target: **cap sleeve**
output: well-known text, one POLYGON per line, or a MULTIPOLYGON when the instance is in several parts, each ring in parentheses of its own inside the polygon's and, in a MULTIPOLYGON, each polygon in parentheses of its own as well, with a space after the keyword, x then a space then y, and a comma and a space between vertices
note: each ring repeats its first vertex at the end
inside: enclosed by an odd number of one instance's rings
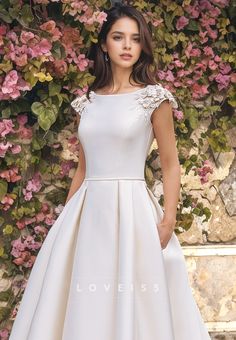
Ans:
POLYGON ((82 95, 81 97, 77 97, 72 101, 70 105, 71 105, 74 110, 80 115, 82 115, 83 112, 85 108, 86 104, 88 101, 86 94, 82 95))
POLYGON ((163 86, 159 84, 154 84, 156 85, 151 85, 147 86, 146 91, 142 93, 138 100, 140 104, 141 104, 145 111, 145 116, 146 120, 150 120, 152 114, 155 109, 158 108, 163 101, 167 100, 171 103, 173 108, 178 108, 178 104, 176 99, 171 92, 163 87, 163 86))

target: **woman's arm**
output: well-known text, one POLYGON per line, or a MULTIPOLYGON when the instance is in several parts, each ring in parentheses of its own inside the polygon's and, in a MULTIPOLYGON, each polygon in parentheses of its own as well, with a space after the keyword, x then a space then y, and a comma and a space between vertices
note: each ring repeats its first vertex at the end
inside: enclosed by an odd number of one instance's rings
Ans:
MULTIPOLYGON (((78 166, 72 180, 70 188, 68 194, 65 204, 69 201, 69 200, 79 188, 81 185, 85 177, 86 168, 86 164, 84 152, 81 142, 79 145, 79 161, 78 166)), ((77 120, 78 126, 80 121, 80 117, 78 114, 77 116, 77 120)))
POLYGON ((165 224, 170 228, 174 228, 176 221, 177 206, 178 204, 180 192, 181 174, 177 148, 176 143, 174 126, 172 106, 169 102, 165 100, 160 105, 152 114, 151 118, 153 126, 155 138, 156 138, 159 150, 160 160, 163 178, 164 206, 163 226, 165 224))

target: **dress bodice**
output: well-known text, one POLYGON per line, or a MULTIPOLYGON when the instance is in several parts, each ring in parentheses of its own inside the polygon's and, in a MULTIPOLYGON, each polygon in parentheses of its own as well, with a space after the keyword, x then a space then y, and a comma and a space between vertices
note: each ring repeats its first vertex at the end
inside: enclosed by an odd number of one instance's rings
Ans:
POLYGON ((127 178, 131 177, 144 178, 144 171, 146 158, 154 137, 153 126, 150 118, 153 111, 165 100, 169 100, 174 108, 178 107, 177 101, 168 89, 163 88, 159 83, 155 85, 148 85, 144 88, 129 93, 125 93, 106 95, 97 94, 91 90, 89 94, 89 99, 84 95, 76 98, 72 101, 71 105, 80 116, 80 121, 78 129, 78 136, 84 150, 86 162, 86 177, 123 177, 127 178))

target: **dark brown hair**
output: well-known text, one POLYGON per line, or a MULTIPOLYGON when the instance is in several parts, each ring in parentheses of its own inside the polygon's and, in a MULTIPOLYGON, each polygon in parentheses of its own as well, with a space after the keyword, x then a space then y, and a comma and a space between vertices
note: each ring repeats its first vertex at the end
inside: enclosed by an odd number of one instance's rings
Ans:
POLYGON ((142 49, 140 56, 137 62, 133 65, 133 69, 130 75, 129 82, 132 75, 135 82, 141 85, 152 85, 158 83, 156 65, 154 65, 154 60, 152 42, 152 33, 151 29, 146 22, 142 14, 137 9, 132 6, 119 3, 115 3, 114 6, 109 9, 104 11, 107 15, 106 21, 104 21, 98 35, 98 42, 92 44, 88 52, 87 57, 93 61, 93 66, 89 71, 95 78, 94 82, 89 86, 87 95, 91 90, 95 91, 95 90, 106 86, 112 82, 112 71, 110 65, 110 60, 105 62, 104 53, 101 47, 101 43, 106 42, 106 38, 113 24, 119 19, 123 17, 128 17, 136 20, 139 28, 140 37, 140 41, 142 49))

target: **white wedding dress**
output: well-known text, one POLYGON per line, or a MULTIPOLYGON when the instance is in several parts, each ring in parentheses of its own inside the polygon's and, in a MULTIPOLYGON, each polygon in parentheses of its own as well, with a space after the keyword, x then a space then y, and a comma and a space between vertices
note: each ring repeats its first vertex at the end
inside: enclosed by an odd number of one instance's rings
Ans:
POLYGON ((50 230, 39 252, 31 272, 10 336, 10 340, 210 340, 209 335, 191 291, 184 256, 176 234, 174 232, 165 250, 161 248, 157 226, 164 214, 156 198, 145 182, 144 169, 147 155, 154 137, 153 128, 150 119, 152 111, 164 100, 169 100, 176 109, 178 104, 171 93, 160 84, 156 84, 128 93, 102 95, 91 91, 89 99, 84 95, 75 99, 71 104, 81 117, 78 132, 79 139, 83 146, 86 160, 86 176, 80 187, 67 203, 50 230))

